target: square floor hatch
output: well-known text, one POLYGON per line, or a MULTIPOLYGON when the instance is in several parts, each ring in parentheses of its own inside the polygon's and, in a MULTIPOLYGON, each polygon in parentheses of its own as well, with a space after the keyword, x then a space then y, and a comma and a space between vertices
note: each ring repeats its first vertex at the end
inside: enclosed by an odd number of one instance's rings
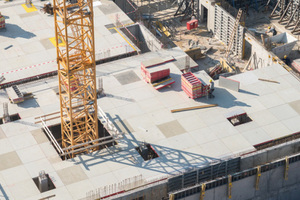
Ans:
POLYGON ((159 157, 159 156, 150 144, 144 143, 141 144, 141 145, 135 148, 138 152, 143 158, 145 161, 153 159, 159 157))

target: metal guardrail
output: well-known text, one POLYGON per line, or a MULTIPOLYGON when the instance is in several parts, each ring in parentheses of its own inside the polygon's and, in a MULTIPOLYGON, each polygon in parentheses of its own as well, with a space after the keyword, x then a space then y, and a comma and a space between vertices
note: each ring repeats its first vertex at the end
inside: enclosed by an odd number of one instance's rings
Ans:
POLYGON ((54 145, 56 149, 59 153, 60 154, 64 154, 64 151, 63 150, 58 143, 55 138, 52 134, 50 130, 47 126, 43 119, 40 117, 41 123, 42 121, 43 128, 50 139, 51 141, 54 145))

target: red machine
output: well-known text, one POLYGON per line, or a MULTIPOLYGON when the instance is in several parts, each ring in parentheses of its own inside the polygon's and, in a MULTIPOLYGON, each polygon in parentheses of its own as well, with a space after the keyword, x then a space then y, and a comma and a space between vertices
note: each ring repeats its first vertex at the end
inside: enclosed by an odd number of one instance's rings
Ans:
POLYGON ((187 22, 187 29, 190 30, 191 30, 198 27, 198 20, 196 19, 194 19, 187 22))

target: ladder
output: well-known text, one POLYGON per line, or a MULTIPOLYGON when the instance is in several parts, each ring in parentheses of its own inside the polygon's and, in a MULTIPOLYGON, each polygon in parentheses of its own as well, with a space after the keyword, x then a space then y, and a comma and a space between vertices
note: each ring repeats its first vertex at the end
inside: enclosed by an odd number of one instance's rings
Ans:
POLYGON ((241 19, 242 13, 242 9, 239 9, 236 19, 232 32, 230 38, 229 43, 227 47, 226 54, 226 59, 227 59, 230 53, 231 47, 232 49, 232 44, 234 43, 233 41, 238 27, 240 19, 241 19))

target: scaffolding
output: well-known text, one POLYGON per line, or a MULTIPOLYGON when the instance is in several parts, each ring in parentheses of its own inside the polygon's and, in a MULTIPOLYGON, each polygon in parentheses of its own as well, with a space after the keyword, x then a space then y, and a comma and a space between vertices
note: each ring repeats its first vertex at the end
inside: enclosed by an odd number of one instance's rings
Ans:
POLYGON ((61 127, 62 143, 62 147, 69 157, 73 157, 77 154, 84 152, 89 152, 97 149, 98 130, 97 107, 96 82, 95 57, 94 31, 93 14, 93 2, 90 0, 85 1, 81 0, 76 1, 54 0, 55 37, 56 43, 60 101, 61 127), (65 45, 58 44, 61 39, 65 45), (82 148, 82 151, 78 150, 78 147, 82 148))

